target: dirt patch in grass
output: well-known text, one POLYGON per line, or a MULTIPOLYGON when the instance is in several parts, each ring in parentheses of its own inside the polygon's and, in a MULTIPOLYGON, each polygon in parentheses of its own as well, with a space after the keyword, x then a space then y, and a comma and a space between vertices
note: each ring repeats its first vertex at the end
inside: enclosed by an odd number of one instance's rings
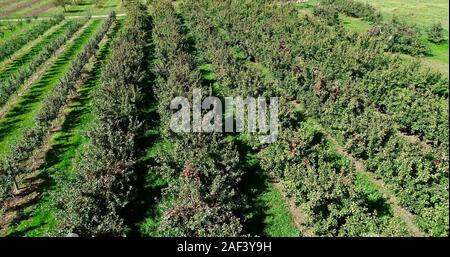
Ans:
POLYGON ((13 8, 11 9, 5 10, 1 12, 0 13, 0 17, 3 16, 9 16, 14 13, 30 7, 36 3, 40 1, 38 0, 30 0, 32 1, 27 1, 21 4, 19 4, 13 8))
POLYGON ((26 14, 26 16, 31 17, 36 16, 49 10, 50 9, 54 8, 56 6, 52 3, 49 3, 32 10, 30 13, 26 14))

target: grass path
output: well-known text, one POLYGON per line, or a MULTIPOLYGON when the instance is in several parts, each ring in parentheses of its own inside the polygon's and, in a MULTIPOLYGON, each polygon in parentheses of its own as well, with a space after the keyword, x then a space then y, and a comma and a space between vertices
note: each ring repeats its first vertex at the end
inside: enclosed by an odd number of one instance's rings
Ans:
POLYGON ((368 3, 375 7, 379 11, 389 20, 394 15, 401 17, 411 23, 415 23, 421 26, 429 26, 436 22, 440 22, 448 32, 449 27, 448 23, 449 19, 449 2, 446 0, 406 0, 356 0, 364 3, 368 3))
POLYGON ((306 223, 306 219, 305 215, 301 209, 301 207, 297 206, 294 199, 288 197, 285 193, 283 184, 280 182, 273 182, 273 188, 275 188, 282 197, 285 203, 288 205, 289 211, 292 215, 294 223, 301 233, 303 237, 313 237, 314 233, 312 229, 304 225, 306 223))
POLYGON ((8 111, 0 122, 0 157, 7 151, 9 143, 11 143, 21 135, 23 129, 33 126, 35 116, 39 111, 42 105, 42 101, 45 97, 53 88, 57 83, 59 79, 63 77, 70 65, 71 61, 81 50, 88 41, 90 37, 99 26, 101 22, 98 20, 92 20, 78 38, 73 41, 67 48, 65 51, 49 68, 39 80, 31 86, 27 93, 20 99, 14 107, 8 111))
POLYGON ((122 23, 118 22, 117 26, 113 26, 109 33, 102 41, 99 45, 99 49, 96 56, 89 63, 84 77, 78 86, 76 92, 62 113, 63 120, 56 130, 51 136, 48 143, 43 147, 41 156, 35 157, 40 159, 36 178, 45 181, 39 190, 40 196, 38 204, 29 206, 24 209, 22 214, 15 224, 10 226, 7 232, 9 236, 17 235, 26 236, 43 236, 56 226, 53 214, 54 211, 50 207, 49 191, 57 190, 57 185, 54 184, 54 176, 64 176, 70 173, 72 162, 77 152, 87 140, 83 134, 85 130, 89 125, 93 117, 91 112, 92 108, 91 103, 93 95, 100 82, 102 68, 110 53, 110 47, 112 40, 117 32, 120 28, 122 23))
POLYGON ((244 225, 244 231, 253 235, 272 237, 288 237, 309 236, 313 235, 302 225, 304 220, 299 218, 304 216, 302 212, 295 205, 290 199, 285 196, 280 183, 273 180, 266 171, 261 168, 257 156, 257 152, 249 147, 245 140, 241 140, 245 135, 233 140, 237 143, 239 152, 243 155, 244 163, 244 174, 242 183, 243 187, 241 192, 246 198, 250 205, 243 208, 243 213, 246 218, 244 225))

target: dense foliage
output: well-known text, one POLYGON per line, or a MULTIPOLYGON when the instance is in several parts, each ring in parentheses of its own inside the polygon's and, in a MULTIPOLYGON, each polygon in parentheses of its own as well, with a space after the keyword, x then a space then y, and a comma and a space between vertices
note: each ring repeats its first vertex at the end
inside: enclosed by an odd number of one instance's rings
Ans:
POLYGON ((333 6, 327 5, 319 5, 314 8, 313 14, 326 20, 329 26, 330 25, 340 24, 339 16, 339 12, 333 6))
POLYGON ((382 18, 381 14, 376 11, 374 7, 367 3, 363 3, 358 1, 350 0, 323 0, 322 4, 330 7, 335 9, 339 12, 351 17, 360 18, 372 22, 379 22, 382 18))
POLYGON ((127 11, 127 20, 122 32, 114 41, 110 58, 102 70, 102 82, 95 95, 93 103, 94 125, 87 132, 88 143, 79 152, 74 161, 73 175, 68 179, 60 181, 61 189, 56 191, 53 195, 53 203, 57 209, 56 218, 58 226, 56 234, 63 235, 70 233, 76 233, 81 236, 124 235, 126 227, 121 216, 121 212, 128 202, 134 178, 136 136, 139 132, 141 111, 139 107, 142 100, 141 91, 147 75, 146 47, 148 38, 149 19, 144 5, 130 5, 127 11))

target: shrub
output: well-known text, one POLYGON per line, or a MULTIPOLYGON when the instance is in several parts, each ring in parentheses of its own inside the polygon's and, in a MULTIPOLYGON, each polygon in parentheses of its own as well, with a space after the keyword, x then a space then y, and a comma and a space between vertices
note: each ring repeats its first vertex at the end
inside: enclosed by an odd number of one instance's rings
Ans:
POLYGON ((427 30, 428 38, 428 40, 432 42, 437 44, 442 42, 445 41, 444 29, 441 23, 435 23, 427 30))
POLYGON ((395 17, 388 23, 382 23, 371 28, 368 32, 369 36, 377 38, 383 45, 386 51, 408 54, 416 56, 419 56, 428 54, 430 50, 428 46, 422 42, 420 31, 414 26, 408 25, 395 17))
POLYGON ((328 24, 329 25, 334 25, 339 23, 339 15, 337 9, 330 5, 319 5, 314 8, 313 14, 317 16, 323 18, 328 24))

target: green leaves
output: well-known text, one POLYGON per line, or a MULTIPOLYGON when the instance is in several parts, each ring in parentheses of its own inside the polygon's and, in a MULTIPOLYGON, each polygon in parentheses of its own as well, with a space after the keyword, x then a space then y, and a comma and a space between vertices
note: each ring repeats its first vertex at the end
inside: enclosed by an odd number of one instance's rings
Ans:
MULTIPOLYGON (((140 106, 142 99, 141 89, 147 77, 146 47, 148 38, 146 31, 149 27, 146 10, 143 6, 132 7, 127 17, 133 22, 126 25, 123 32, 114 41, 110 58, 102 71, 102 83, 97 92, 93 101, 94 125, 87 133, 89 141, 85 148, 78 153, 78 157, 75 161, 73 178, 68 181, 62 183, 62 189, 53 194, 55 206, 58 210, 57 215, 58 229, 57 233, 62 235, 73 232, 83 236, 123 236, 127 229, 121 213, 129 201, 135 176, 134 171, 136 160, 136 137, 140 130, 140 119, 141 113, 140 106)), ((115 21, 115 12, 105 22, 101 30, 94 39, 98 44, 115 21)), ((96 52, 96 44, 91 44, 86 48, 96 52)), ((85 55, 84 59, 88 59, 89 55, 85 55)))

